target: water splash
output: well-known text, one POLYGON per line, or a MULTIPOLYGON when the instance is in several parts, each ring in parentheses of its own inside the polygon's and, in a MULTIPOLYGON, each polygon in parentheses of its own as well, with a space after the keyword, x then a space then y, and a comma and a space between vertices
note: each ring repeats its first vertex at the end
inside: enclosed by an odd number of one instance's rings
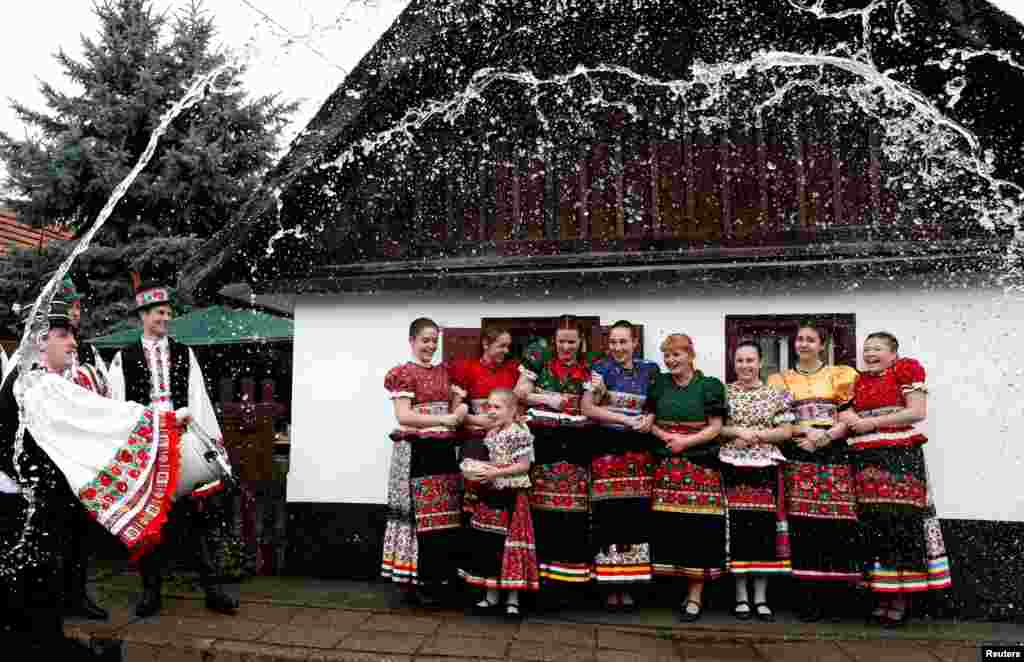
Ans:
POLYGON ((18 367, 19 375, 14 384, 14 392, 19 414, 19 425, 15 435, 13 462, 17 482, 24 486, 22 494, 28 503, 24 524, 18 541, 10 551, 12 555, 23 551, 32 527, 37 504, 34 488, 28 485, 21 472, 20 459, 24 449, 24 435, 30 417, 24 406, 24 394, 43 377, 42 372, 34 368, 40 360, 40 343, 49 330, 48 314, 55 292, 77 257, 88 249, 94 236, 103 226, 127 191, 152 158, 161 139, 175 119, 183 112, 192 107, 211 91, 220 92, 215 83, 217 78, 235 65, 224 64, 195 79, 180 99, 164 113, 157 127, 151 135, 148 144, 132 169, 116 187, 90 228, 45 285, 32 306, 18 347, 11 360, 18 367))
MULTIPOLYGON (((749 109, 750 120, 738 120, 753 126, 761 126, 765 114, 782 104, 797 89, 808 89, 823 98, 853 103, 863 115, 881 120, 886 139, 882 149, 895 163, 926 155, 929 160, 944 165, 920 172, 924 184, 937 186, 964 172, 984 181, 989 193, 982 205, 976 205, 977 220, 989 230, 997 225, 1019 226, 1024 213, 1024 188, 1014 182, 995 176, 992 160, 972 131, 947 115, 922 93, 878 70, 871 62, 859 58, 766 50, 742 62, 694 63, 688 79, 662 80, 619 65, 577 66, 573 71, 543 79, 530 72, 486 68, 476 71, 462 91, 445 100, 431 100, 410 110, 389 127, 356 142, 319 168, 326 170, 344 168, 387 147, 391 157, 401 148, 411 149, 431 122, 443 122, 453 127, 474 106, 488 104, 487 90, 500 82, 516 85, 535 112, 543 134, 552 135, 552 121, 543 105, 547 98, 580 83, 586 86, 578 109, 562 110, 569 113, 593 107, 615 109, 637 116, 637 106, 628 96, 643 91, 647 94, 663 94, 668 104, 684 105, 704 133, 736 123, 737 112, 726 110, 730 95, 739 89, 756 90, 768 87, 770 91, 749 109), (625 81, 628 92, 616 99, 601 81, 610 77, 625 81), (790 71, 796 72, 783 82, 771 75, 790 71)), ((286 233, 279 231, 271 241, 268 250, 286 233)))

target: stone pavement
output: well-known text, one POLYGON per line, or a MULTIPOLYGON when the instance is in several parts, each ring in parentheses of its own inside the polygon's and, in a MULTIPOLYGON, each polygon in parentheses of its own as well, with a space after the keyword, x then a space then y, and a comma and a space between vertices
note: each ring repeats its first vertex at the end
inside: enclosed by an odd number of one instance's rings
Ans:
POLYGON ((201 596, 187 587, 165 587, 164 609, 159 616, 139 621, 131 612, 139 590, 139 578, 127 575, 103 580, 96 587, 97 598, 113 613, 109 622, 67 621, 66 634, 105 652, 104 659, 132 662, 273 662, 279 661, 342 662, 495 662, 502 660, 529 662, 638 662, 642 660, 698 662, 754 660, 765 662, 813 661, 832 662, 898 661, 903 662, 972 662, 978 659, 978 642, 1024 642, 1024 626, 991 623, 915 622, 900 630, 886 630, 858 623, 805 625, 782 613, 778 623, 738 622, 728 614, 708 612, 698 624, 678 625, 669 609, 650 607, 624 616, 592 611, 568 611, 553 615, 530 615, 521 623, 509 623, 450 610, 428 611, 394 606, 393 592, 387 584, 315 580, 306 578, 255 578, 239 586, 242 605, 237 616, 221 616, 205 610, 201 596))

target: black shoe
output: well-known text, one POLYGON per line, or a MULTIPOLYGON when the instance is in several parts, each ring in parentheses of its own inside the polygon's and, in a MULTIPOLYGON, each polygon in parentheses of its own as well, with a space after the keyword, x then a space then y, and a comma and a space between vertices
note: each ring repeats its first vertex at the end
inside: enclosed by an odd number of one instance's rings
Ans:
POLYGON ((143 595, 136 607, 135 613, 138 618, 146 618, 157 614, 161 610, 162 604, 161 597, 159 589, 148 588, 144 590, 143 595))
POLYGON ((108 612, 99 606, 86 594, 83 594, 78 597, 67 602, 65 606, 65 616, 70 617, 80 617, 92 620, 107 620, 109 616, 108 612))
POLYGON ((681 603, 678 609, 678 618, 681 622, 690 623, 695 622, 701 618, 702 614, 702 603, 688 599, 681 603), (686 609, 689 604, 694 604, 697 608, 697 612, 691 612, 686 609))
POLYGON ((754 603, 755 616, 760 620, 764 622, 774 622, 775 618, 774 613, 768 604, 763 602, 754 603))
POLYGON ((229 615, 233 615, 239 608, 239 601, 226 593, 221 589, 211 589, 206 592, 205 606, 209 609, 215 612, 229 615))
POLYGON ((753 615, 750 602, 745 600, 736 602, 733 612, 734 616, 739 620, 744 621, 750 620, 753 615), (746 607, 746 610, 741 610, 742 605, 746 607))

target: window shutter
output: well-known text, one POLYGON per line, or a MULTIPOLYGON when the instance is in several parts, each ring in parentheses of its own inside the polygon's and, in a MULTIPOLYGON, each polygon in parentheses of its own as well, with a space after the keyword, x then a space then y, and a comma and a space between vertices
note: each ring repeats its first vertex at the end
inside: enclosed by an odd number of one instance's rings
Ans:
POLYGON ((845 365, 856 368, 857 360, 856 328, 853 315, 838 315, 835 321, 833 329, 834 355, 834 361, 836 365, 845 365))

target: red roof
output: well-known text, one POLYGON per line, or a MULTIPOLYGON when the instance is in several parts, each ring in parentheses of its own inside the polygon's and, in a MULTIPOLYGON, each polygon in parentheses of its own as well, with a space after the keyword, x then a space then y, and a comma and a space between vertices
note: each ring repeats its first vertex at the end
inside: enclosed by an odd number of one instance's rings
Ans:
POLYGON ((55 240, 71 240, 75 235, 71 232, 54 227, 48 228, 35 228, 17 221, 14 211, 0 209, 0 256, 8 254, 11 243, 22 248, 39 248, 55 240))

